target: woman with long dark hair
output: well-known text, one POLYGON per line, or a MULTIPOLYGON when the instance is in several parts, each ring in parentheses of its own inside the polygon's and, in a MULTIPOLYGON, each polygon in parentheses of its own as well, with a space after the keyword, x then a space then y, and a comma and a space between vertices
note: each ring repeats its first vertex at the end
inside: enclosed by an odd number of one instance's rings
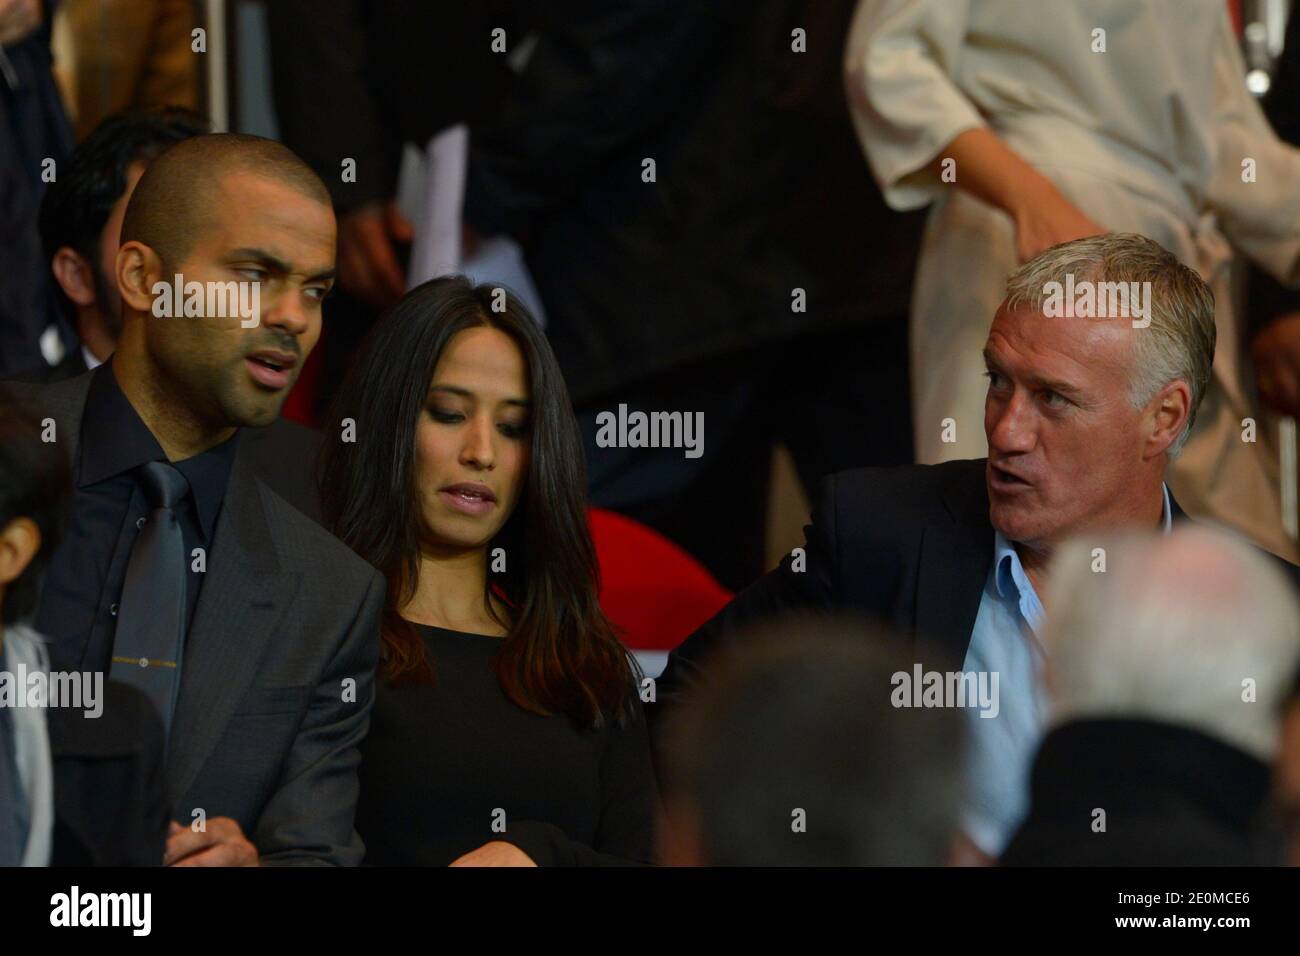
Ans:
POLYGON ((388 579, 382 657, 370 730, 362 749, 357 826, 372 864, 489 865, 590 864, 648 861, 651 855, 654 785, 635 666, 597 604, 598 568, 586 520, 584 458, 568 394, 553 354, 533 319, 506 291, 449 276, 414 288, 380 321, 339 394, 321 463, 322 504, 327 527, 388 579))

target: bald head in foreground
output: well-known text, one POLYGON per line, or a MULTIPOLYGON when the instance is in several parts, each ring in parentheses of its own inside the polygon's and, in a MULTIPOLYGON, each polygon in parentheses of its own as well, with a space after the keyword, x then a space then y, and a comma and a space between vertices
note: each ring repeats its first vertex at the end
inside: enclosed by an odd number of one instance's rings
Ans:
POLYGON ((37 624, 52 639, 55 667, 108 671, 113 678, 138 685, 155 705, 167 734, 166 797, 175 814, 164 862, 180 866, 310 862, 356 864, 363 850, 353 828, 358 743, 368 726, 383 582, 373 570, 282 498, 252 464, 254 435, 240 430, 273 422, 321 331, 321 305, 334 273, 335 219, 324 186, 294 154, 278 143, 250 136, 218 133, 182 141, 157 157, 140 178, 125 213, 115 275, 123 307, 122 335, 110 361, 92 372, 33 392, 53 418, 76 473, 70 535, 56 552, 43 590, 37 624))
POLYGON ((1275 563, 1231 534, 1210 527, 1186 526, 1166 536, 1127 534, 1100 536, 1066 545, 1058 555, 1047 602, 1051 612, 1045 638, 1048 650, 1049 729, 1033 765, 1031 811, 1001 861, 1021 865, 1240 865, 1281 863, 1281 841, 1271 804, 1272 769, 1279 759, 1283 708, 1300 661, 1300 602, 1275 563))

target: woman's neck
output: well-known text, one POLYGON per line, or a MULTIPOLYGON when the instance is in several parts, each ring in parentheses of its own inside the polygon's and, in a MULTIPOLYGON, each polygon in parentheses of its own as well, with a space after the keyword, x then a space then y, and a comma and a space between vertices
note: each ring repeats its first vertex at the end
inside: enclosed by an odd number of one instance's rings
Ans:
POLYGON ((492 615, 486 601, 490 599, 500 615, 503 609, 496 597, 488 598, 486 549, 446 554, 422 553, 420 561, 417 584, 411 599, 399 611, 403 618, 412 622, 465 632, 503 636, 507 631, 492 615))

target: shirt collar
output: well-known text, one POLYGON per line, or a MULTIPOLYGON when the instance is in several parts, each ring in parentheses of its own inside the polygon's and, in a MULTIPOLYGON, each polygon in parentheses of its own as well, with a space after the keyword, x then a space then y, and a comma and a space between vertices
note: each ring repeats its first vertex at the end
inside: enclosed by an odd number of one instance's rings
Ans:
MULTIPOLYGON (((111 360, 93 371, 81 428, 78 487, 86 487, 134 470, 151 461, 168 461, 166 454, 119 387, 111 360)), ((211 541, 226 489, 237 446, 238 431, 230 439, 191 458, 171 463, 184 475, 189 485, 200 528, 205 539, 211 541)))
MULTIPOLYGON (((1005 598, 1020 591, 1015 580, 1024 577, 1021 561, 1013 543, 1000 532, 995 529, 995 584, 999 596, 1005 598)), ((1162 534, 1169 534, 1172 528, 1172 509, 1168 486, 1162 482, 1162 511, 1161 530, 1162 534)))
POLYGON ((195 504, 201 530, 206 541, 211 541, 227 488, 230 474, 237 447, 239 433, 237 430, 232 437, 200 454, 172 464, 187 478, 195 504))
POLYGON ((78 487, 86 487, 131 470, 151 461, 165 461, 166 457, 161 447, 121 390, 110 361, 93 371, 81 425, 78 487))

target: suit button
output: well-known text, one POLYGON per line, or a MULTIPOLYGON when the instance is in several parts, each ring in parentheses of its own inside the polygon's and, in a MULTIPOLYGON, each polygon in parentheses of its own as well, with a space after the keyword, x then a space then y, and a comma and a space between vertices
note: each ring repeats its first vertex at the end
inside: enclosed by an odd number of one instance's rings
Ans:
POLYGON ((119 604, 115 603, 110 606, 110 612, 111 616, 116 617, 118 614, 119 608, 119 604))
POLYGON ((146 517, 140 517, 136 523, 136 528, 141 529, 144 525, 146 521, 146 517))

